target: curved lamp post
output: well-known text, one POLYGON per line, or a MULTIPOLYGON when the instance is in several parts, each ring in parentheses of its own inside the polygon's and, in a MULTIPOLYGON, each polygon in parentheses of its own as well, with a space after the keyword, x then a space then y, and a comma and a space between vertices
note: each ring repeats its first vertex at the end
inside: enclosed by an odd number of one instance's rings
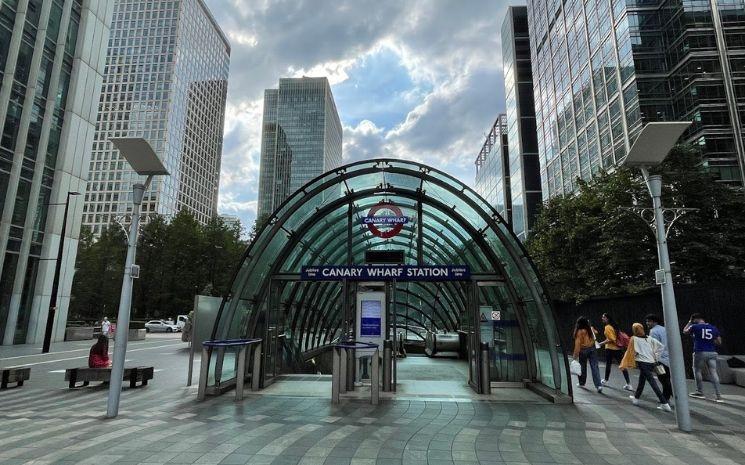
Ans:
POLYGON ((107 418, 113 418, 117 416, 118 412, 128 337, 133 280, 140 273, 134 262, 136 252, 138 231, 140 218, 140 207, 144 194, 155 175, 170 175, 146 140, 142 138, 112 138, 110 140, 128 162, 136 173, 147 177, 144 184, 139 183, 133 184, 133 208, 129 234, 124 274, 117 320, 114 351, 107 406, 107 418))
MULTIPOLYGON (((667 156, 685 130, 690 126, 691 122, 651 122, 646 124, 622 164, 626 166, 640 168, 652 199, 653 220, 649 222, 656 235, 659 266, 655 273, 656 283, 661 286, 662 302, 670 361, 670 373, 676 409, 675 410, 679 430, 691 432, 691 423, 688 399, 688 392, 684 364, 682 345, 667 244, 667 234, 669 227, 665 222, 661 198, 662 180, 661 175, 649 175, 649 168, 659 165, 667 156)), ((675 210, 676 218, 682 213, 675 210)))

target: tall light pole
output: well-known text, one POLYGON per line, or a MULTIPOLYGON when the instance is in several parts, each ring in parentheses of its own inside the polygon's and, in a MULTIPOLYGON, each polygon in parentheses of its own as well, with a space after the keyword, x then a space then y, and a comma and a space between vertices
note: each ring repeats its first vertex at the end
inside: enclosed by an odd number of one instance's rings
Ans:
MULTIPOLYGON (((66 198, 59 244, 54 276, 50 299, 44 338, 43 342, 42 353, 49 353, 57 307, 59 283, 63 253, 66 231, 66 226, 69 208, 70 197, 80 195, 80 193, 75 191, 71 191, 67 193, 66 198)), ((62 205, 60 204, 48 204, 51 205, 62 205)))
POLYGON ((141 138, 115 138, 110 140, 128 162, 137 174, 147 176, 144 184, 139 183, 133 184, 133 206, 132 217, 128 239, 128 245, 118 313, 116 324, 115 344, 107 405, 107 418, 115 418, 118 414, 119 404, 128 336, 133 280, 139 274, 134 262, 136 253, 140 214, 140 207, 144 194, 155 175, 165 175, 169 174, 147 141, 141 138))
MULTIPOLYGON (((676 409, 675 410, 677 423, 680 430, 687 432, 692 430, 690 415, 682 345, 667 244, 667 236, 669 225, 683 213, 685 209, 664 209, 661 200, 662 179, 660 175, 649 175, 649 168, 659 165, 667 156, 684 131, 690 126, 691 122, 650 122, 644 127, 623 163, 624 166, 640 168, 652 199, 652 210, 653 218, 650 224, 656 235, 659 269, 655 271, 656 283, 661 286, 662 303, 667 339, 667 346, 670 358, 670 373, 676 409), (667 226, 664 215, 666 210, 674 212, 675 216, 667 226)), ((644 218, 645 209, 636 209, 644 218)))

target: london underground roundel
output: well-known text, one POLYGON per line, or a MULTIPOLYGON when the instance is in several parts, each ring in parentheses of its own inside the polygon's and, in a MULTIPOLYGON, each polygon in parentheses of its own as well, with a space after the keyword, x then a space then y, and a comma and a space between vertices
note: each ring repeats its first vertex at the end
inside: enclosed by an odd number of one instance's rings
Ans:
POLYGON ((409 221, 408 217, 404 216, 400 208, 396 205, 392 203, 381 203, 372 207, 369 211, 367 216, 361 220, 368 228, 371 233, 376 236, 385 239, 393 237, 399 234, 402 230, 404 225, 409 221))

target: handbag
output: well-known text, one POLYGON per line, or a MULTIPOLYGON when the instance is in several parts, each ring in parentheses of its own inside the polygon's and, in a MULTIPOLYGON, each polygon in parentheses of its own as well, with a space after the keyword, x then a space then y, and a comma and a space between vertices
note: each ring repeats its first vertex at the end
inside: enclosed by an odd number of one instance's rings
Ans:
POLYGON ((579 376, 581 375, 581 367, 580 363, 576 360, 572 359, 570 363, 570 370, 571 374, 573 374, 579 376))
POLYGON ((656 366, 655 364, 654 370, 657 375, 664 375, 667 373, 664 366, 661 364, 657 364, 656 366))

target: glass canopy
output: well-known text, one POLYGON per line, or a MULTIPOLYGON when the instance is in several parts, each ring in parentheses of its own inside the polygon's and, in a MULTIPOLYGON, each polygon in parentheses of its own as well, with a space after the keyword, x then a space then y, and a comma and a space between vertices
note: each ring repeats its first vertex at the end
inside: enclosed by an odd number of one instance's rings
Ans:
POLYGON ((285 201, 268 220, 248 248, 236 273, 229 293, 223 300, 213 332, 214 339, 283 337, 283 354, 267 350, 267 357, 278 357, 285 361, 267 360, 275 365, 299 363, 350 333, 354 302, 348 282, 303 281, 300 274, 303 266, 364 264, 367 250, 402 252, 405 265, 468 265, 471 275, 468 281, 399 283, 395 287, 396 297, 393 303, 396 324, 416 323, 420 331, 457 331, 466 325, 467 309, 478 307, 479 302, 491 301, 506 312, 512 312, 519 325, 525 356, 525 374, 534 381, 569 394, 566 357, 560 345, 554 314, 534 267, 522 246, 496 211, 474 191, 448 174, 415 162, 392 159, 377 159, 353 163, 324 174, 310 182, 285 201), (363 219, 377 205, 395 205, 408 220, 393 237, 380 237, 363 224, 363 219))

